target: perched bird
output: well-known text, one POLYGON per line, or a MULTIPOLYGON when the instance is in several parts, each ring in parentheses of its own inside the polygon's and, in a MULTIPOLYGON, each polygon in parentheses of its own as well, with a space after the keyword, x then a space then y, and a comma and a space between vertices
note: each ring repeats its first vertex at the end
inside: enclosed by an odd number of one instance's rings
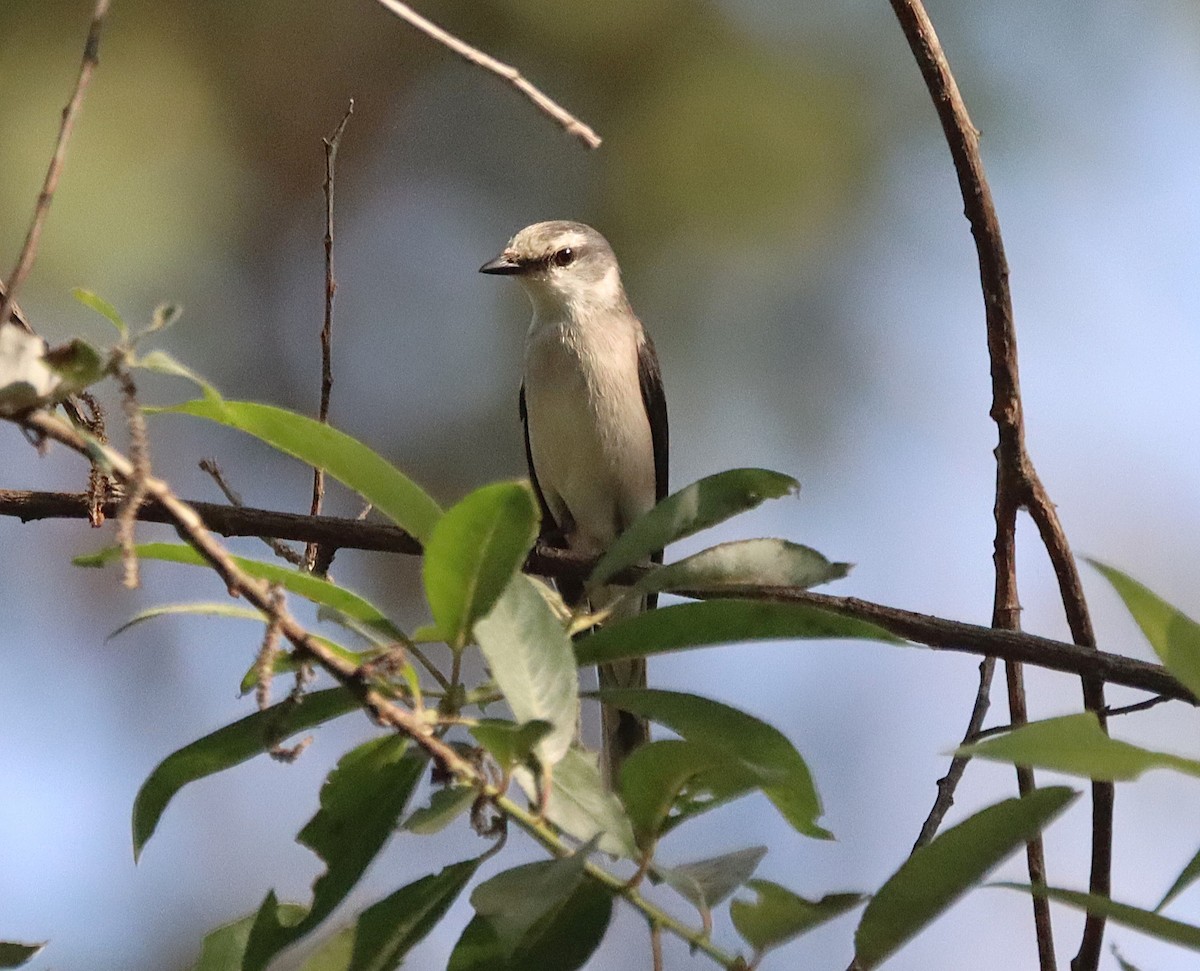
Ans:
MULTIPOLYGON (((651 341, 627 300, 613 248, 599 232, 579 222, 549 221, 530 225, 513 236, 500 255, 482 266, 479 272, 516 276, 532 302, 533 316, 526 336, 519 412, 524 428, 529 475, 542 509, 544 538, 555 544, 594 557, 603 552, 633 521, 666 495, 668 474, 668 420, 659 364, 651 341)), ((629 713, 602 706, 602 730, 608 779, 614 783, 621 761, 649 736, 647 723, 629 713)), ((643 687, 646 683, 645 659, 599 666, 600 687, 643 687)), ((566 602, 578 603, 583 595, 581 584, 559 583, 566 602)), ((614 591, 592 595, 591 610, 601 609, 616 596, 614 591)), ((654 598, 647 598, 634 609, 654 607, 654 598)), ((662 562, 661 550, 652 559, 662 562)))

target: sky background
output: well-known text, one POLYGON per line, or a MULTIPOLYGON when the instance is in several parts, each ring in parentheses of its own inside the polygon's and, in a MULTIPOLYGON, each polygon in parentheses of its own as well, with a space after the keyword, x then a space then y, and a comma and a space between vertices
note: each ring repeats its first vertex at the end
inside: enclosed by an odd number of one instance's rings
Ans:
MULTIPOLYGON (((515 399, 528 306, 515 284, 475 273, 523 225, 546 218, 580 218, 605 232, 621 259, 628 293, 658 345, 672 419, 672 487, 732 466, 759 465, 796 475, 804 489, 668 552, 670 558, 719 540, 773 534, 857 564, 831 591, 981 624, 990 618, 994 428, 975 254, 941 130, 901 33, 883 0, 801 5, 773 0, 609 0, 605 4, 451 0, 422 10, 512 64, 598 130, 605 145, 588 153, 509 88, 419 36, 373 2, 116 0, 66 171, 22 305, 46 338, 112 340, 106 324, 70 298, 72 286, 96 290, 136 323, 167 299, 187 309, 161 344, 232 396, 316 411, 322 305, 323 137, 356 99, 338 162, 334 423, 376 448, 447 504, 481 483, 525 474, 515 399)), ((940 1, 929 5, 981 138, 1010 262, 1030 451, 1077 552, 1116 565, 1191 613, 1199 613, 1200 329, 1195 297, 1200 243, 1200 9, 1188 0, 940 1)), ((52 941, 32 967, 135 971, 191 967, 206 929, 255 909, 268 889, 304 901, 321 864, 292 838, 315 810, 319 781, 345 750, 373 732, 361 715, 329 724, 295 766, 257 760, 183 790, 135 868, 129 839, 129 812, 140 782, 171 751, 253 710, 235 691, 260 635, 245 622, 162 620, 106 642, 122 621, 149 605, 223 596, 214 577, 147 563, 141 591, 124 591, 117 570, 79 571, 69 559, 112 541, 76 522, 0 523, 0 938, 52 941)), ((785 731, 811 765, 836 843, 798 837, 760 796, 706 816, 663 845, 664 860, 683 862, 761 842, 771 848, 758 873, 807 896, 877 887, 903 860, 930 805, 975 693, 977 658, 875 644, 798 642, 712 649, 653 661, 651 682, 736 703, 785 731)), ((6 0, 0 21, 0 267, 15 261, 74 78, 91 5, 87 0, 6 0)), ((1159 772, 1117 790, 1115 897, 1153 907, 1200 844, 1198 783, 1159 772)), ((188 498, 220 500, 195 462, 213 455, 250 505, 306 510, 309 472, 251 441, 184 417, 151 419, 154 468, 188 498)), ((1028 899, 986 888, 967 897, 888 963, 896 970, 1035 967, 1028 899)), ((461 825, 436 840, 397 837, 354 895, 356 907, 482 847, 461 825)), ((342 552, 333 572, 412 628, 426 620, 415 561, 342 552)), ((0 426, 0 487, 78 491, 86 470, 61 449, 39 458, 14 428, 0 426)), ((1026 630, 1066 637, 1051 571, 1027 520, 1017 547, 1026 630)), ((1195 713, 1173 704, 1118 721, 1117 737, 1199 758, 1195 713)), ((1089 812, 1085 798, 1046 832, 1051 881, 1086 886, 1089 812)), ((855 918, 845 917, 787 947, 765 967, 844 968, 855 918)), ((1083 567, 1101 648, 1146 658, 1151 654, 1099 575, 1083 567)), ((622 910, 590 969, 646 966, 645 926, 622 910)), ((949 823, 1014 792, 1011 769, 972 764, 949 823)), ((1031 670, 1030 709, 1036 718, 1079 710, 1077 681, 1031 670)), ((1141 969, 1190 967, 1186 954, 1118 927, 1108 937, 1141 969)), ((405 967, 441 968, 471 910, 464 898, 405 967)), ((1060 965, 1078 946, 1079 915, 1054 911, 1060 965)), ((145 378, 143 400, 163 404, 192 395, 179 380, 145 378)), ((1167 909, 1180 920, 1200 922, 1200 887, 1167 909)), ((669 940, 667 968, 710 967, 669 940)), ((353 515, 354 499, 335 491, 327 510, 353 515)), ((516 839, 504 865, 536 855, 516 839)), ((997 690, 990 722, 1007 721, 997 690)), ((1139 697, 1110 688, 1115 705, 1139 697)), ((1020 880, 1018 859, 998 872, 1020 880)))

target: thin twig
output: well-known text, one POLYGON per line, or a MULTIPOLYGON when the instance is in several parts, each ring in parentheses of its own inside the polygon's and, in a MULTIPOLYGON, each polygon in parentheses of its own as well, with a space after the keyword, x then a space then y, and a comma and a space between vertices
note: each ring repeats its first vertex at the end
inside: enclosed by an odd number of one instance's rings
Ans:
MULTIPOLYGON (((354 109, 354 100, 350 99, 346 110, 339 124, 330 136, 322 139, 325 156, 324 194, 325 198, 325 230, 324 241, 325 273, 323 325, 320 334, 322 376, 318 420, 327 425, 333 380, 332 365, 332 336, 333 306, 337 285, 334 273, 333 252, 334 236, 333 219, 336 158, 342 135, 354 109)), ((309 543, 305 549, 304 564, 306 569, 323 575, 327 573, 334 554, 332 549, 323 553, 317 544, 309 543), (319 559, 323 561, 321 570, 315 570, 319 559)), ((317 465, 314 469, 310 516, 320 515, 325 491, 325 470, 317 465)))
MULTIPOLYGON (((932 807, 912 848, 913 852, 930 842, 936 834, 946 814, 954 803, 954 794, 970 760, 968 756, 954 755, 946 774, 937 783, 938 794, 932 807)), ((990 704, 990 691, 995 669, 995 658, 990 656, 982 660, 979 667, 979 683, 968 726, 963 736, 964 745, 977 738, 990 704)))
MULTIPOLYGON (((140 576, 136 549, 135 526, 138 516, 138 508, 147 494, 142 484, 150 475, 149 441, 145 419, 138 401, 136 386, 126 367, 120 366, 115 369, 115 377, 120 389, 122 405, 130 438, 130 456, 134 475, 127 480, 125 493, 116 515, 116 531, 124 568, 124 585, 131 590, 139 586, 140 576)), ((91 509, 95 510, 95 503, 90 501, 91 509)), ((93 464, 93 476, 96 468, 93 464)))
POLYGON ((528 81, 518 70, 471 46, 421 15, 400 0, 377 0, 381 5, 414 27, 470 63, 501 77, 523 94, 540 110, 561 125, 567 132, 580 140, 588 147, 594 149, 599 147, 601 140, 594 130, 570 113, 528 81))
MULTIPOLYGON (((66 149, 80 111, 86 91, 98 62, 99 43, 104 19, 108 12, 110 0, 96 0, 74 91, 63 112, 59 133, 43 185, 38 197, 32 220, 16 264, 7 281, 7 287, 0 300, 0 326, 10 318, 17 293, 31 269, 34 262, 46 217, 60 178, 65 159, 66 149)), ((11 131, 7 137, 17 137, 11 131)), ((24 329, 29 330, 27 323, 24 329)))
MULTIPOLYGON (((244 502, 241 496, 229 483, 215 459, 201 459, 198 464, 199 468, 211 477, 229 502, 235 507, 244 508, 244 502)), ((302 555, 289 547, 278 538, 266 535, 258 536, 276 555, 295 566, 300 567, 304 565, 302 555)))

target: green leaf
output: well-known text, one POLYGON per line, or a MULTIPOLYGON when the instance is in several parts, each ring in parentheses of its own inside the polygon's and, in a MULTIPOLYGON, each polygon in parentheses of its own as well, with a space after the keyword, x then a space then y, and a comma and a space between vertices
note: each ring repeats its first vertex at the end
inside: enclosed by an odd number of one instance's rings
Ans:
POLYGON ((1017 890, 1046 898, 1092 914, 1103 916, 1114 922, 1154 937, 1194 951, 1200 951, 1200 927, 1180 922, 1151 911, 1118 902, 1094 894, 1041 886, 1035 887, 1014 883, 998 883, 993 886, 1017 890))
POLYGON ((575 971, 585 963, 602 939, 612 914, 612 898, 607 890, 582 875, 586 847, 564 859, 534 863, 506 871, 477 887, 471 898, 478 912, 468 925, 450 957, 448 971, 575 971))
POLYGON ((347 971, 386 971, 399 966, 410 950, 428 935, 443 917, 473 876, 484 857, 479 857, 447 866, 438 873, 427 876, 405 886, 365 910, 357 921, 352 957, 347 971))
POLYGON ((766 846, 755 846, 707 859, 679 865, 674 867, 658 867, 651 871, 651 879, 664 881, 702 911, 711 910, 751 877, 767 851, 766 846))
MULTIPOLYGON (((274 563, 234 556, 232 561, 248 575, 279 585, 288 591, 320 605, 325 606, 381 634, 390 640, 404 640, 404 634, 367 600, 347 589, 329 581, 306 572, 274 563)), ((191 547, 185 544, 147 543, 134 547, 138 558, 209 568, 209 564, 191 547)), ((121 548, 113 546, 96 552, 75 557, 72 564, 84 567, 102 567, 121 560, 121 548)))
POLYGON ((0 968, 16 968, 22 966, 34 957, 46 946, 46 942, 35 944, 27 944, 15 942, 0 942, 0 968))
MULTIPOLYGON (((596 693, 604 701, 667 726, 685 739, 720 752, 747 772, 784 817, 797 831, 814 838, 829 839, 833 836, 818 824, 822 811, 820 799, 806 763, 786 736, 771 726, 744 712, 716 701, 691 694, 650 689, 607 689, 596 693)), ((716 774, 726 775, 730 770, 723 766, 716 774)))
POLYGON ((677 740, 660 740, 643 745, 634 751, 621 767, 620 776, 621 797, 639 845, 646 849, 651 848, 660 834, 678 795, 688 781, 699 773, 731 758, 726 753, 694 742, 677 740))
POLYGON ((866 898, 862 894, 844 893, 827 895, 816 901, 810 901, 795 894, 780 885, 764 880, 752 880, 746 885, 757 895, 754 901, 735 899, 729 907, 735 929, 759 954, 784 943, 857 906, 866 898))
POLYGON ((382 457, 352 437, 323 423, 284 409, 258 403, 205 399, 190 401, 156 411, 187 414, 208 419, 241 430, 310 465, 321 468, 370 502, 381 512, 423 544, 427 542, 442 511, 430 496, 382 457))
POLYGON ((67 344, 47 350, 44 356, 45 363, 57 376, 61 382, 52 395, 54 400, 61 400, 70 394, 79 392, 103 378, 107 372, 106 361, 98 351, 80 339, 74 339, 67 344))
POLYGON ((194 371, 166 352, 159 350, 155 350, 135 358, 134 366, 140 368, 171 376, 183 377, 197 385, 206 397, 219 400, 220 396, 215 387, 194 371))
POLYGON ((996 865, 1038 833, 1079 795, 1067 787, 1038 788, 1023 798, 1011 798, 984 809, 936 837, 933 841, 915 851, 877 892, 865 910, 855 935, 856 957, 863 970, 878 966, 986 875, 996 865))
POLYGON ((1161 911, 1165 906, 1186 889, 1200 877, 1200 852, 1199 850, 1183 869, 1173 884, 1156 907, 1155 911, 1161 911))
POLYGON ((129 333, 127 326, 118 312, 111 304, 91 291, 80 288, 74 288, 71 293, 78 302, 106 318, 116 329, 122 338, 127 338, 129 333))
MULTIPOLYGON (((618 798, 607 788, 602 780, 595 754, 572 747, 554 769, 549 797, 546 808, 546 818, 563 832, 583 842, 598 839, 599 850, 614 856, 633 858, 638 854, 630 823, 618 798)), ((531 772, 519 768, 513 776, 532 802, 539 794, 531 772)))
POLYGON ((415 810, 403 824, 402 828, 420 835, 431 835, 442 830, 472 805, 477 797, 476 789, 466 786, 449 786, 435 791, 431 794, 429 805, 415 810))
POLYGON ((1051 770, 1101 781, 1125 781, 1134 779, 1151 768, 1170 768, 1186 774, 1200 777, 1200 762, 1165 753, 1148 750, 1111 738, 1102 730, 1094 713, 1087 712, 1030 723, 1005 733, 959 749, 961 754, 1051 770))
POLYGON ((351 957, 356 928, 352 925, 342 928, 324 939, 308 956, 300 967, 298 971, 347 971, 351 957))
POLYGON ((451 646, 459 650, 468 642, 471 630, 476 621, 488 613, 520 567, 538 535, 539 512, 531 489, 524 483, 499 483, 477 489, 445 513, 434 528, 425 549, 423 575, 427 598, 441 635, 451 646))
POLYGON ((588 581, 589 585, 601 585, 627 567, 637 564, 672 542, 693 534, 758 505, 767 499, 780 497, 798 491, 800 485, 794 478, 767 470, 746 468, 730 470, 704 478, 667 497, 638 519, 614 542, 596 565, 588 581))
POLYGON ((138 792, 133 809, 133 840, 135 861, 151 837, 168 803, 184 785, 246 761, 298 732, 358 709, 358 702, 344 687, 308 693, 299 704, 286 700, 263 711, 257 712, 206 736, 173 753, 155 768, 138 792))
POLYGON ((156 306, 153 312, 150 326, 147 332, 151 333, 165 329, 173 325, 179 319, 183 312, 182 305, 171 302, 164 302, 156 306))
POLYGON ((583 880, 587 854, 592 848, 590 844, 569 856, 526 864, 501 872, 478 886, 471 895, 471 902, 478 914, 487 920, 508 957, 515 952, 531 929, 547 915, 555 911, 583 880))
MULTIPOLYGON (((200 958, 192 971, 240 971, 250 933, 256 914, 251 914, 219 927, 208 933, 204 938, 200 958)), ((306 909, 300 904, 284 903, 279 905, 281 910, 290 920, 300 920, 306 909)))
POLYGON ((579 665, 609 662, 713 645, 761 640, 857 638, 903 643, 901 639, 870 623, 806 605, 763 601, 719 599, 661 607, 600 628, 575 641, 576 658, 579 665))
POLYGON ((242 971, 262 971, 279 952, 318 926, 347 895, 390 836, 425 768, 426 760, 422 754, 408 751, 408 739, 398 735, 386 735, 359 746, 343 756, 320 791, 320 809, 298 835, 297 841, 311 849, 327 864, 327 869, 314 881, 312 906, 302 920, 294 923, 281 913, 273 890, 260 907, 250 938, 242 971))
POLYGON ((806 588, 846 577, 852 564, 831 562, 811 548, 779 539, 764 538, 723 543, 643 575, 631 589, 636 594, 677 591, 712 592, 747 586, 782 586, 806 588))
POLYGON ((708 812, 731 801, 761 789, 761 779, 754 770, 742 763, 726 760, 713 770, 703 770, 686 783, 677 797, 670 816, 665 820, 661 830, 664 835, 695 816, 708 812))
POLYGON ((1108 579, 1122 599, 1162 663, 1195 697, 1200 698, 1200 625, 1144 586, 1116 569, 1094 560, 1088 561, 1108 579))
POLYGON ((517 721, 523 723, 538 720, 549 722, 554 729, 534 747, 542 766, 551 767, 565 755, 574 736, 578 710, 578 679, 570 640, 562 624, 530 579, 522 574, 516 574, 488 613, 475 624, 475 636, 493 675, 517 721))
POLYGON ((526 762, 539 742, 551 732, 554 726, 543 720, 537 720, 518 725, 513 722, 497 719, 482 719, 471 728, 472 735, 493 757, 502 768, 506 770, 526 762))

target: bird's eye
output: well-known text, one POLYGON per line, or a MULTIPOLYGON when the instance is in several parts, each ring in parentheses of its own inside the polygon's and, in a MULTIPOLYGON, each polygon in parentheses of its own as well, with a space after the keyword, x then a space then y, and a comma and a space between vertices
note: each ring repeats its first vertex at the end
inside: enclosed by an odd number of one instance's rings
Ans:
POLYGON ((553 254, 551 260, 554 265, 560 267, 564 267, 571 264, 577 255, 571 247, 564 247, 553 254))

